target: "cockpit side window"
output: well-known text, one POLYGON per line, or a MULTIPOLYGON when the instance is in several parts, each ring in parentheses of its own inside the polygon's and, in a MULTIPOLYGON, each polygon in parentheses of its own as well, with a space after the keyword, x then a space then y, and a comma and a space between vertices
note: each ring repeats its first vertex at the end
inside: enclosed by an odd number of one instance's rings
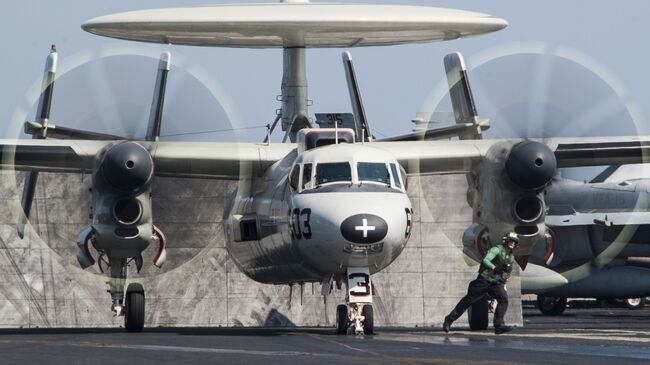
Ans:
POLYGON ((403 184, 404 184, 404 189, 407 190, 408 190, 408 176, 403 166, 401 165, 399 165, 399 169, 403 184))
POLYGON ((392 174, 395 185, 398 189, 402 189, 402 185, 400 181, 400 176, 397 167, 395 163, 392 163, 390 164, 391 168, 391 174, 392 174))
POLYGON ((351 182, 351 170, 349 162, 342 162, 340 163, 321 163, 317 164, 316 169, 316 183, 317 185, 334 182, 351 182))
POLYGON ((357 165, 357 169, 359 180, 360 182, 367 181, 382 183, 389 185, 389 175, 387 167, 385 163, 375 163, 359 162, 357 165))
POLYGON ((312 164, 304 164, 303 166, 302 181, 302 189, 310 189, 314 186, 312 186, 312 181, 311 177, 312 173, 312 164))
POLYGON ((289 184, 290 188, 294 191, 298 189, 300 172, 300 165, 296 164, 290 174, 289 179, 289 184))

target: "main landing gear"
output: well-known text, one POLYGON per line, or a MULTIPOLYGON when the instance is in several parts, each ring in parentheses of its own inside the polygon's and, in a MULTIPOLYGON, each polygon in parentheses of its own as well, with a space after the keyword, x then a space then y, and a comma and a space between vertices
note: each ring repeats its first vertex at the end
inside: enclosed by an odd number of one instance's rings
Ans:
POLYGON ((489 321, 490 302, 487 298, 483 298, 473 303, 469 308, 467 312, 468 320, 470 327, 471 331, 482 331, 487 329, 489 321))
POLYGON ((144 327, 145 311, 145 295, 143 286, 138 283, 130 283, 126 289, 126 294, 124 289, 126 281, 128 264, 127 259, 123 259, 109 258, 110 279, 108 282, 109 288, 108 292, 111 294, 112 302, 111 310, 118 316, 124 316, 124 326, 127 332, 142 332, 144 327))
POLYGON ((562 314, 566 308, 567 304, 567 297, 556 297, 541 295, 537 295, 537 306, 540 311, 545 315, 550 316, 557 316, 562 314))
POLYGON ((358 268, 349 267, 347 270, 347 285, 348 291, 346 301, 348 305, 342 304, 337 306, 336 317, 336 333, 341 334, 354 333, 355 335, 374 334, 374 313, 372 305, 372 286, 368 268, 358 268))

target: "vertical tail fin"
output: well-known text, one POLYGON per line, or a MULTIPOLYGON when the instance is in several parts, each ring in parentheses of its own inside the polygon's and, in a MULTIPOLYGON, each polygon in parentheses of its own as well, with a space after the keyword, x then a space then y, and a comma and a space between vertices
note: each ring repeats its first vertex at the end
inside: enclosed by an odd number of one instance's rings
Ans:
POLYGON ((372 137, 366 116, 353 64, 350 52, 344 52, 342 56, 350 97, 356 124, 356 131, 358 140, 362 140, 362 135, 364 142, 372 141, 372 137))
POLYGON ((454 114, 457 125, 469 125, 476 128, 470 128, 468 132, 462 135, 459 135, 460 139, 480 139, 483 130, 489 129, 489 121, 479 119, 468 78, 467 71, 463 57, 458 51, 447 55, 443 58, 448 82, 450 96, 454 114))

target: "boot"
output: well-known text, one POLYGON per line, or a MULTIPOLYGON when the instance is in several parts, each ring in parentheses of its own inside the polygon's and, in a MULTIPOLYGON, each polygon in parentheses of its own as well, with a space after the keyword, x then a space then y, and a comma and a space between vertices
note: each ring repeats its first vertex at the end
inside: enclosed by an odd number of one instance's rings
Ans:
POLYGON ((513 330, 513 327, 511 326, 504 325, 494 326, 494 331, 497 335, 509 332, 513 330))
POLYGON ((442 328, 444 332, 448 333, 450 330, 451 325, 453 322, 453 321, 450 316, 451 315, 447 315, 444 320, 444 322, 442 328))

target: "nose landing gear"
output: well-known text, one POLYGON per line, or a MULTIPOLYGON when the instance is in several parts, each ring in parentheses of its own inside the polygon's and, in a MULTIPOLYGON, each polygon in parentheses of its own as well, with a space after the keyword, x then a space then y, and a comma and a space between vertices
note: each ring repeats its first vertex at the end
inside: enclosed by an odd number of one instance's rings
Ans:
POLYGON ((374 313, 372 305, 372 286, 368 268, 355 268, 349 267, 347 270, 347 284, 348 292, 346 300, 347 305, 342 304, 337 306, 336 319, 336 333, 341 334, 354 333, 355 335, 374 334, 374 313))

